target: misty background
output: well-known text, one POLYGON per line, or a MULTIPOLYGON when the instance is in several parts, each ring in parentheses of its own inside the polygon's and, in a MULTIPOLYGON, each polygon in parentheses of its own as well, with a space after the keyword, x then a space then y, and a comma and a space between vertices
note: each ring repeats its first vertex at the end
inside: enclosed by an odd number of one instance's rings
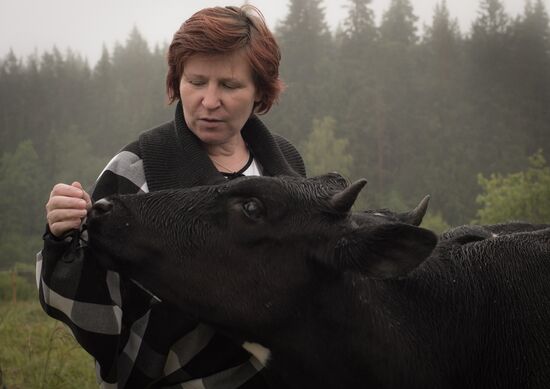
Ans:
MULTIPOLYGON (((438 230, 465 223, 502 221, 509 218, 549 222, 550 174, 546 163, 550 153, 550 26, 546 1, 463 0, 459 1, 361 0, 321 1, 317 0, 259 1, 249 1, 260 8, 279 41, 283 55, 281 75, 287 86, 279 104, 262 118, 271 129, 293 141, 305 158, 309 176, 336 170, 353 180, 364 176, 369 182, 358 208, 388 207, 401 212, 414 207, 426 193, 432 195, 427 225, 438 230), (514 189, 512 204, 500 205, 502 185, 514 189)), ((0 0, 0 217, 4 225, 0 233, 0 270, 18 262, 33 263, 45 225, 44 206, 54 183, 79 180, 89 189, 109 158, 143 131, 173 118, 174 107, 166 105, 164 85, 166 49, 172 35, 186 18, 202 7, 235 3, 228 1, 159 1, 99 0, 92 2, 60 0, 45 2, 0 0)))
MULTIPOLYGON (((78 51, 93 66, 101 56, 103 43, 111 50, 116 42, 124 42, 133 27, 137 27, 150 46, 169 43, 173 34, 183 21, 203 7, 233 5, 240 5, 244 1, 226 0, 99 0, 92 1, 72 0, 37 1, 33 0, 0 0, 0 56, 5 56, 12 48, 18 56, 26 56, 33 53, 52 49, 54 45, 62 51, 71 48, 78 51)), ((453 18, 457 19, 458 25, 462 31, 467 32, 478 14, 479 0, 447 0, 447 6, 453 18)), ((283 22, 288 12, 289 2, 285 0, 249 0, 261 10, 269 27, 273 29, 283 22)), ((347 18, 349 4, 348 0, 320 0, 320 6, 324 8, 325 19, 332 32, 347 18)), ((434 10, 438 0, 413 0, 414 11, 418 19, 417 25, 421 31, 426 25, 430 25, 434 10)), ((372 0, 369 5, 373 11, 376 24, 380 24, 383 15, 390 5, 390 0, 372 0)), ((511 17, 516 17, 524 11, 525 0, 503 0, 502 3, 511 17)))

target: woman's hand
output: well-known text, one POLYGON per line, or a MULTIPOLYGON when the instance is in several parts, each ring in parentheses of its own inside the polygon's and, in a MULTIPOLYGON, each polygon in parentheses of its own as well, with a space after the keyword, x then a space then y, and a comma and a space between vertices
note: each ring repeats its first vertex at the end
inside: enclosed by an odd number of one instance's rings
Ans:
POLYGON ((52 190, 49 200, 46 206, 48 224, 51 232, 55 237, 60 237, 69 230, 79 228, 83 218, 87 215, 87 211, 91 206, 91 198, 83 189, 79 182, 74 182, 70 185, 60 183, 55 185, 52 190))

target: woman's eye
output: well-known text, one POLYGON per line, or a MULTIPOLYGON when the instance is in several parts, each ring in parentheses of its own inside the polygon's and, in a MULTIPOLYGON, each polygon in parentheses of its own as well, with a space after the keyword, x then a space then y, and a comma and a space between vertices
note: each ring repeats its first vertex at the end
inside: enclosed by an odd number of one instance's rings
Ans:
POLYGON ((205 84, 205 82, 201 80, 189 80, 189 83, 194 86, 200 86, 205 84))
POLYGON ((260 219, 263 215, 263 207, 261 203, 257 200, 255 199, 245 201, 242 205, 243 213, 249 218, 255 220, 256 220, 260 219))
POLYGON ((239 86, 237 84, 233 83, 224 83, 223 86, 228 89, 237 89, 239 86))

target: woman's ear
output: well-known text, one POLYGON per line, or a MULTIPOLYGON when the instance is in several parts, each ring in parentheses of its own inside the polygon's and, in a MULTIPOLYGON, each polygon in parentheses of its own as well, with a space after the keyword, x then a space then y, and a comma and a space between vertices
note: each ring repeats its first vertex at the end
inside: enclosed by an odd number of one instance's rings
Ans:
POLYGON ((173 102, 177 102, 177 95, 172 85, 171 85, 167 87, 167 100, 169 104, 172 104, 173 102))
POLYGON ((259 90, 257 88, 255 93, 254 100, 254 107, 255 107, 260 104, 263 97, 263 93, 259 90))

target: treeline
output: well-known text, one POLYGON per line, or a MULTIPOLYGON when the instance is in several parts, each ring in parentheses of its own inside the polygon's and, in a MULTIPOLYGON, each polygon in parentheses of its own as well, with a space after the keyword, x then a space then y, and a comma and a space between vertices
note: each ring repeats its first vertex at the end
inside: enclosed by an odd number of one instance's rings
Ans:
POLYGON ((449 224, 469 223, 475 216, 478 208, 475 199, 480 190, 476 174, 507 173, 524 169, 528 164, 528 157, 542 147, 547 158, 550 152, 550 29, 548 15, 542 0, 527 2, 522 15, 511 19, 500 0, 482 0, 470 31, 463 34, 443 1, 436 6, 431 23, 421 36, 411 2, 407 0, 393 0, 377 26, 369 0, 348 1, 349 14, 333 37, 328 32, 319 1, 291 1, 288 16, 277 29, 284 56, 283 75, 289 86, 279 109, 269 117, 269 123, 284 130, 296 143, 305 144, 310 136, 313 120, 329 116, 334 119, 334 137, 348 140, 347 153, 342 154, 354 158, 349 168, 352 177, 364 176, 369 179, 367 205, 411 206, 428 193, 432 195, 431 209, 440 212, 449 224))
MULTIPOLYGON (((351 178, 366 177, 369 182, 364 206, 403 209, 413 206, 426 194, 432 194, 431 210, 451 226, 472 221, 479 209, 476 198, 482 191, 477 174, 507 174, 528 168, 529 158, 540 149, 548 161, 550 150, 550 23, 543 0, 526 1, 524 13, 511 19, 500 0, 480 0, 478 14, 470 30, 462 33, 443 0, 436 6, 431 24, 421 31, 410 0, 392 0, 378 26, 369 0, 348 0, 348 15, 333 34, 327 26, 321 0, 290 0, 287 17, 274 29, 283 52, 282 77, 288 86, 279 103, 264 119, 272 129, 293 141, 305 155, 310 174, 339 170, 351 178)), ((44 225, 44 205, 54 182, 79 180, 89 187, 110 157, 143 130, 172 118, 173 108, 166 106, 164 87, 166 47, 151 47, 135 28, 124 44, 117 44, 111 52, 105 47, 101 59, 92 66, 75 51, 60 53, 58 49, 21 59, 12 52, 0 61, 0 216, 4 226, 0 232, 0 268, 16 261, 30 261, 29 253, 39 248, 44 225)))

